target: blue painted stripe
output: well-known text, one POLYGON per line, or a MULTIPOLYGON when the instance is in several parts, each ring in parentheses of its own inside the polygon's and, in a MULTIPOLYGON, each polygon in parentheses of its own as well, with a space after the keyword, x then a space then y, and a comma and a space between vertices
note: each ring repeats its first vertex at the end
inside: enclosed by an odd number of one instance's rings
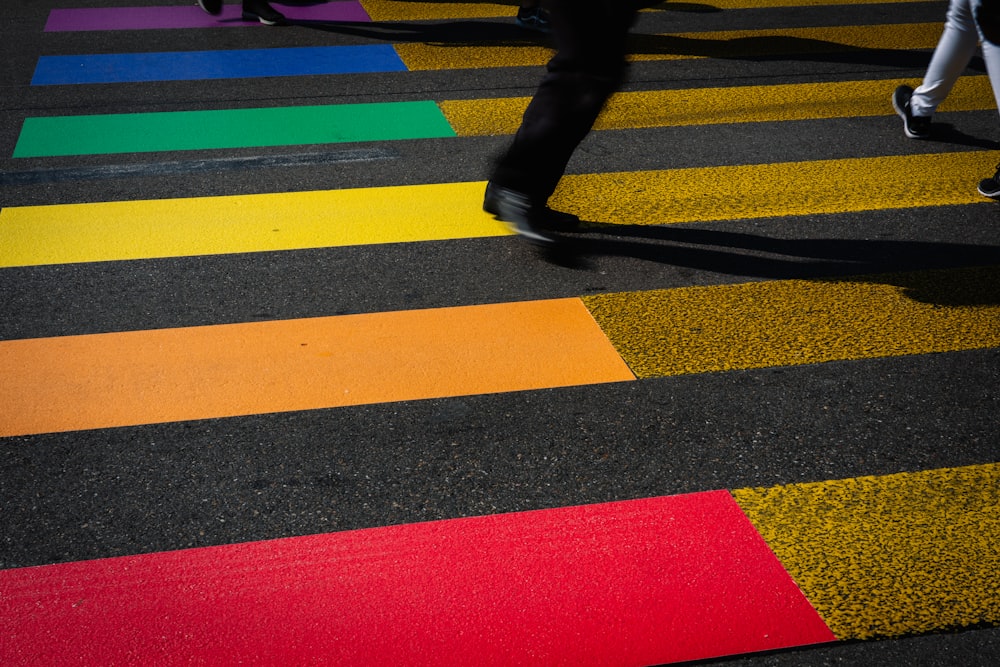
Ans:
POLYGON ((365 45, 364 46, 306 47, 211 51, 171 52, 67 56, 43 56, 39 59, 31 85, 49 85, 196 80, 407 71, 391 45, 365 45))

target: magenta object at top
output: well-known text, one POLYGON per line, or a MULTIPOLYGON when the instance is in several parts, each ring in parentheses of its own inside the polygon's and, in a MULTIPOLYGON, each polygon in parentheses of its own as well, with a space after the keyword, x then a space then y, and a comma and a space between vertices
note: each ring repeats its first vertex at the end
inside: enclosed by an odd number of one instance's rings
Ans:
MULTIPOLYGON (((204 12, 193 2, 187 6, 52 9, 45 27, 46 32, 196 28, 260 26, 259 22, 242 21, 240 3, 224 5, 221 16, 211 16, 204 12)), ((368 22, 370 18, 359 2, 353 1, 335 1, 318 4, 286 6, 278 2, 271 3, 290 20, 368 22)))

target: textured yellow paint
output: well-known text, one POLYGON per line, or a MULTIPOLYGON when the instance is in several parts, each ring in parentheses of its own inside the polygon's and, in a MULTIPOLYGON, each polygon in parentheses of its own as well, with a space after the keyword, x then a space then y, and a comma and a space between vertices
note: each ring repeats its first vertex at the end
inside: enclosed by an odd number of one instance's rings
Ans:
MULTIPOLYGON (((930 49, 936 45, 942 30, 942 23, 857 26, 680 33, 657 35, 634 34, 630 43, 630 59, 634 61, 655 60, 676 60, 696 58, 743 58, 869 50, 875 53, 890 49, 930 49)), ((409 70, 481 69, 486 68, 544 65, 552 55, 552 51, 527 37, 504 44, 485 43, 465 46, 454 43, 427 44, 409 43, 395 45, 396 51, 409 70)))
POLYGON ((871 50, 877 52, 892 49, 927 49, 935 47, 942 33, 942 23, 928 23, 865 25, 683 33, 675 33, 660 35, 635 35, 630 50, 632 60, 671 60, 702 57, 721 58, 737 58, 871 50))
POLYGON ((479 69, 507 67, 540 66, 546 64, 553 54, 553 50, 528 43, 518 43, 500 46, 485 44, 473 46, 463 46, 443 44, 402 43, 394 45, 394 49, 407 68, 412 71, 425 70, 479 69))
MULTIPOLYGON (((502 236, 511 232, 480 210, 485 182, 468 182, 310 192, 4 208, 0 212, 0 267, 232 253, 502 236)), ((566 176, 553 198, 553 204, 593 222, 643 225, 976 203, 985 202, 973 187, 980 177, 995 170, 996 156, 989 151, 945 154, 566 176)))
MULTIPOLYGON (((463 2, 415 2, 408 0, 361 0, 362 5, 374 21, 441 20, 465 18, 479 18, 514 17, 516 4, 514 1, 473 3, 463 2)), ((793 6, 824 6, 878 4, 916 2, 923 0, 710 0, 701 4, 708 8, 727 9, 746 9, 793 6)), ((663 3, 646 11, 677 11, 668 3, 663 3)))
POLYGON ((438 105, 449 124, 458 136, 485 136, 514 134, 518 128, 525 110, 531 97, 517 97, 515 98, 504 98, 440 101, 438 105))
POLYGON ((975 183, 996 169, 996 153, 989 152, 954 153, 684 169, 565 176, 551 201, 555 207, 573 212, 592 222, 642 225, 872 210, 986 202, 975 190, 975 183))
POLYGON ((509 17, 513 19, 516 12, 516 2, 485 2, 481 3, 445 2, 424 2, 405 0, 360 0, 363 7, 373 21, 442 20, 451 19, 509 17))
POLYGON ((891 637, 987 624, 1000 624, 1000 463, 987 465, 734 491, 736 500, 837 637, 844 640, 891 637))
MULTIPOLYGON (((612 97, 595 125, 598 130, 753 122, 768 122, 828 118, 894 115, 894 110, 887 102, 888 95, 900 84, 919 85, 919 80, 852 81, 824 83, 633 92, 622 92, 612 97)), ((530 97, 445 101, 438 104, 457 135, 464 136, 513 134, 517 129, 530 97)), ((987 76, 961 77, 940 111, 965 111, 997 108, 987 76)))
POLYGON ((7 208, 0 211, 0 267, 265 251, 507 235, 509 230, 480 210, 485 184, 472 182, 449 184, 216 197, 74 204, 7 208))
POLYGON ((1000 346, 1000 266, 824 280, 793 280, 584 296, 584 302, 637 377, 645 378, 698 373, 987 348, 1000 346))
MULTIPOLYGON (((709 0, 702 4, 720 9, 754 9, 758 8, 824 6, 854 5, 919 2, 923 0, 709 0)), ((651 10, 658 10, 671 11, 668 1, 651 10)))

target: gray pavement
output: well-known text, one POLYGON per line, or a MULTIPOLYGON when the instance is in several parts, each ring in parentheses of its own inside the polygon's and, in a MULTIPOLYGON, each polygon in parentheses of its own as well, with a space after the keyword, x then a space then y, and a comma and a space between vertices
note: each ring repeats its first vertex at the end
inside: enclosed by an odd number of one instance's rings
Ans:
MULTIPOLYGON (((629 383, 0 439, 0 569, 432 520, 700 491, 854 477, 1000 461, 1000 349, 981 350, 668 378, 629 383)), ((380 43, 377 39, 314 27, 43 34, 45 18, 53 7, 173 4, 148 0, 7 0, 0 38, 5 68, 0 85, 0 206, 334 189, 485 179, 505 136, 370 144, 27 159, 10 158, 23 120, 32 116, 529 95, 541 73, 539 68, 32 88, 31 73, 40 55, 380 43), (377 150, 376 159, 360 160, 350 150, 377 150), (230 158, 264 158, 245 166, 230 158)), ((515 237, 0 270, 0 340, 447 306, 812 276, 815 268, 770 264, 761 253, 724 250, 711 260, 668 253, 664 245, 611 245, 578 267, 545 263, 515 237)), ((996 111, 940 114, 956 130, 941 141, 908 142, 896 116, 602 132, 589 137, 569 167, 575 173, 996 149, 996 111)), ((822 268, 828 275, 1000 264, 1000 220, 996 206, 988 204, 682 225, 677 230, 749 233, 843 248, 844 262, 822 268)), ((628 85, 633 90, 921 76, 928 53, 887 51, 823 56, 639 63, 628 85)), ((841 644, 711 662, 729 665, 994 665, 1000 657, 1000 628, 979 628, 905 639, 841 644)), ((944 2, 708 12, 693 4, 642 16, 637 33, 943 20, 944 2)), ((509 35, 510 19, 483 19, 481 29, 509 35)), ((447 36, 460 28, 444 22, 433 33, 447 36)))

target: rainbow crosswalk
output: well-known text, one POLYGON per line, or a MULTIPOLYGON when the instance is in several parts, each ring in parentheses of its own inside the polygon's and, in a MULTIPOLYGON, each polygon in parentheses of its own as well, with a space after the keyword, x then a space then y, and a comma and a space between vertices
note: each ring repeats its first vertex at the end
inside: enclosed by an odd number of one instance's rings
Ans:
MULTIPOLYGON (((0 282, 10 281, 11 312, 52 311, 47 334, 0 339, 0 432, 11 517, 37 516, 98 545, 98 556, 39 544, 34 562, 0 557, 0 664, 162 664, 651 665, 1000 625, 1000 472, 995 428, 984 426, 970 453, 923 466, 909 461, 798 480, 661 486, 655 480, 685 455, 725 468, 724 447, 695 435, 706 451, 677 452, 672 435, 724 417, 707 410, 688 427, 671 379, 729 381, 742 392, 754 372, 837 372, 838 365, 904 362, 1000 350, 1000 244, 909 239, 906 220, 941 217, 969 226, 995 219, 995 205, 976 193, 975 182, 995 169, 996 150, 983 142, 910 144, 855 156, 774 160, 765 155, 629 170, 604 167, 599 153, 621 133, 689 132, 863 122, 897 124, 886 92, 915 78, 877 60, 887 54, 926 54, 941 34, 940 21, 850 23, 844 8, 909 2, 739 0, 712 2, 720 28, 662 31, 669 3, 645 9, 631 48, 637 83, 615 96, 597 124, 592 159, 566 176, 553 202, 588 221, 568 245, 583 255, 620 254, 635 277, 615 282, 599 271, 539 269, 534 292, 490 288, 487 296, 468 297, 448 263, 422 259, 444 251, 495 274, 520 270, 524 247, 480 208, 483 179, 437 179, 430 149, 461 159, 512 134, 529 99, 519 85, 486 85, 496 73, 537 74, 551 52, 543 39, 517 32, 508 4, 372 0, 280 5, 294 24, 285 30, 224 31, 226 48, 203 48, 214 28, 249 27, 233 3, 216 19, 189 3, 136 0, 137 7, 53 6, 38 25, 39 37, 73 50, 40 53, 23 87, 34 101, 122 86, 139 98, 159 82, 188 86, 377 81, 368 99, 290 92, 257 99, 99 109, 31 108, 10 145, 11 187, 37 187, 47 170, 63 170, 68 183, 106 167, 106 178, 130 179, 167 158, 185 166, 211 155, 251 160, 272 150, 344 146, 420 163, 411 180, 365 183, 206 195, 193 187, 174 196, 64 197, 0 208, 0 282), (126 310, 69 323, 54 294, 89 276, 99 288, 127 289, 175 262, 190 272, 190 292, 225 293, 191 267, 212 262, 287 262, 318 252, 329 265, 358 263, 343 290, 380 281, 371 257, 391 253, 398 272, 446 284, 438 301, 410 307, 361 306, 291 317, 284 302, 270 312, 217 321, 211 308, 156 328, 133 325, 126 310), (241 431, 272 432, 299 419, 321 421, 315 433, 295 429, 292 457, 350 468, 351 448, 382 427, 401 450, 372 453, 377 465, 397 469, 356 505, 454 502, 460 440, 471 437, 464 477, 490 487, 508 466, 517 493, 542 498, 513 508, 475 489, 479 504, 407 521, 386 516, 346 527, 299 519, 259 529, 270 470, 237 494, 191 488, 183 476, 226 490, 287 444, 241 431), (136 522, 156 532, 156 516, 179 515, 205 542, 101 549, 98 527, 143 491, 79 480, 49 491, 35 457, 65 455, 65 471, 111 478, 114 444, 174 471, 178 460, 191 461, 168 504, 136 522), (670 81, 666 67, 813 59, 818 53, 833 63, 862 55, 862 71, 793 74, 764 85, 750 76, 670 81), (615 460, 643 481, 585 503, 551 490, 595 483, 568 462, 577 447, 598 461, 615 460), (575 400, 593 390, 600 421, 671 425, 646 444, 595 440, 584 424, 562 432, 563 413, 585 423, 575 400), (539 412, 542 427, 523 433, 506 406, 464 435, 451 426, 471 401, 514 401, 522 398, 539 412), (399 451, 419 448, 422 427, 384 415, 413 406, 441 405, 425 458, 405 466, 399 451), (87 494, 93 516, 52 520, 48 500, 90 484, 121 494, 87 494), (230 502, 252 508, 251 529, 230 534, 203 518, 230 502), (737 27, 785 7, 814 7, 815 25, 737 27), (148 50, 78 47, 118 33, 151 36, 148 50), (537 447, 544 470, 537 491, 519 467, 537 447), (493 38, 441 40, 453 20, 493 38), (401 482, 443 467, 421 499, 401 482), (832 223, 874 226, 853 238, 830 238, 832 223), (492 268, 465 248, 490 248, 507 266, 492 268), (680 267, 672 283, 634 261, 680 267), (883 219, 904 227, 901 239, 875 225, 883 219), (243 448, 260 437, 259 464, 243 448)), ((940 111, 958 119, 997 113, 988 78, 978 71, 963 78, 940 111)), ((271 502, 310 511, 290 480, 271 502)), ((761 466, 778 452, 766 448, 728 453, 761 466)), ((33 529, 11 518, 7 545, 33 529)), ((934 448, 933 435, 913 434, 916 445, 934 448)), ((323 173, 353 170, 348 159, 323 173)), ((329 516, 351 511, 333 502, 329 516)))

